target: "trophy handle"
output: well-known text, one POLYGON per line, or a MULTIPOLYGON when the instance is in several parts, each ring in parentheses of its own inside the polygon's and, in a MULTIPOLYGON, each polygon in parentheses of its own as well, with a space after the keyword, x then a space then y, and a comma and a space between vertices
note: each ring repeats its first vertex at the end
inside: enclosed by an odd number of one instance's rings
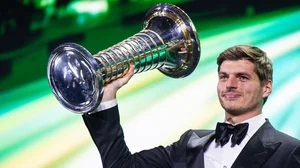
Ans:
POLYGON ((52 90, 56 98, 64 107, 73 112, 82 114, 94 111, 99 105, 102 99, 103 93, 103 88, 106 83, 126 75, 130 62, 135 65, 134 74, 139 73, 155 69, 172 78, 181 78, 190 75, 196 68, 200 58, 200 41, 196 30, 192 22, 186 13, 177 6, 170 4, 157 4, 146 13, 142 30, 134 35, 108 48, 93 55, 85 48, 75 43, 65 43, 54 49, 50 56, 47 70, 48 80, 52 90))

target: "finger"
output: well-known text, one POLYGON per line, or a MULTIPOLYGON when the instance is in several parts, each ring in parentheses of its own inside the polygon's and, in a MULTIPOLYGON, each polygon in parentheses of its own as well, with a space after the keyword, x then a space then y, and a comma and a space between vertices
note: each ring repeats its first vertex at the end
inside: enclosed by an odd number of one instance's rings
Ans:
POLYGON ((132 64, 130 64, 130 66, 128 70, 128 71, 123 78, 122 78, 124 83, 127 83, 134 74, 134 65, 132 64))
POLYGON ((134 64, 130 64, 129 69, 129 75, 131 75, 131 77, 134 73, 134 64))

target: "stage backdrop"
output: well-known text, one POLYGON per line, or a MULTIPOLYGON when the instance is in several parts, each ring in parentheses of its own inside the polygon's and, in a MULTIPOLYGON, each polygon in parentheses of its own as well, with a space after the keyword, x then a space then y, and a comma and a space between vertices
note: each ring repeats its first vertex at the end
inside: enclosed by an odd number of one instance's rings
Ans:
MULTIPOLYGON (((121 120, 124 129, 126 141, 131 151, 135 152, 161 145, 167 145, 177 140, 183 132, 189 129, 214 129, 216 121, 222 121, 224 117, 223 111, 219 104, 216 91, 217 79, 217 71, 216 58, 218 54, 227 48, 237 44, 250 44, 258 46, 267 52, 274 65, 274 75, 273 92, 262 110, 264 114, 276 128, 296 138, 300 138, 299 113, 300 105, 300 8, 285 8, 278 10, 255 14, 252 8, 249 15, 232 15, 207 18, 194 15, 193 20, 201 41, 201 58, 198 66, 194 72, 186 78, 174 79, 163 75, 158 70, 154 70, 135 75, 130 82, 118 92, 118 102, 120 110, 121 120)), ((87 167, 91 168, 101 167, 101 161, 100 156, 83 122, 81 115, 70 112, 63 108, 55 98, 50 89, 46 76, 28 83, 20 85, 13 89, 2 90, 0 96, 0 168, 29 168, 52 167, 76 168, 87 167)), ((142 19, 140 23, 132 23, 128 26, 119 23, 85 31, 80 44, 95 52, 102 49, 96 46, 101 43, 108 46, 119 41, 121 37, 132 35, 141 29, 142 19)), ((49 55, 49 46, 44 43, 36 44, 29 49, 36 55, 49 55)), ((19 75, 31 76, 18 70, 19 75)))

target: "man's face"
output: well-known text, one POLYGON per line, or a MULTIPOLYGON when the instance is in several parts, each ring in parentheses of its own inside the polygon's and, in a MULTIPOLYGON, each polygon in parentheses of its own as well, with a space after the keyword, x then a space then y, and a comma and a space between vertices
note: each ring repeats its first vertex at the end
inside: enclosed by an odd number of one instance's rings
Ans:
POLYGON ((243 114, 250 112, 261 112, 263 102, 263 98, 267 97, 271 92, 272 82, 270 81, 263 85, 261 83, 257 75, 254 71, 255 65, 251 62, 247 60, 243 60, 233 61, 226 60, 221 64, 219 74, 219 80, 217 88, 219 100, 221 104, 225 111, 231 115, 235 116, 243 114))

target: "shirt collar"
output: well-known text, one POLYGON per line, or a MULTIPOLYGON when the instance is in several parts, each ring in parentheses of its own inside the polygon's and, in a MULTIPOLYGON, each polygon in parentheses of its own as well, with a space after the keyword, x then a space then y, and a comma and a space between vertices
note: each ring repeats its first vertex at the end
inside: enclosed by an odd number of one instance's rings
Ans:
POLYGON ((247 120, 243 121, 243 123, 249 123, 249 126, 247 134, 248 135, 251 137, 265 122, 266 121, 264 115, 262 114, 260 114, 247 120))
MULTIPOLYGON (((253 117, 242 122, 240 123, 248 123, 249 125, 247 135, 251 137, 265 122, 266 121, 264 116, 263 114, 259 114, 259 115, 253 117)), ((226 121, 224 122, 228 123, 230 122, 226 121)))

